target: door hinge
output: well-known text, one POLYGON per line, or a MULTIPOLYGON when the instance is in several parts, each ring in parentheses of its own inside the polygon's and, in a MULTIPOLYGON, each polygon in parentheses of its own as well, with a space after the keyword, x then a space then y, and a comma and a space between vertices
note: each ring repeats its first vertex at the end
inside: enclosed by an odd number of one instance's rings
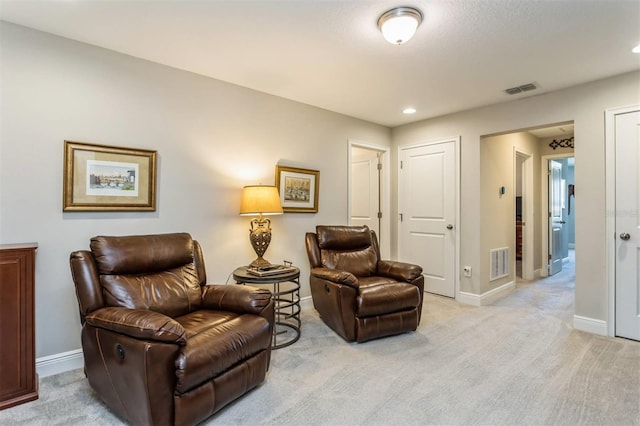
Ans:
POLYGON ((377 164, 377 168, 379 171, 382 170, 382 165, 383 164, 379 163, 377 164))
POLYGON ((552 260, 552 256, 550 253, 548 256, 548 260, 552 260))
POLYGON ((401 213, 399 214, 400 218, 401 223, 403 220, 403 213, 401 213))
POLYGON ((400 161, 400 169, 403 169, 403 161, 400 161))
POLYGON ((548 216, 550 219, 552 215, 551 212, 548 212, 548 216))
POLYGON ((382 218, 382 212, 378 212, 377 214, 377 218, 380 219, 382 218))

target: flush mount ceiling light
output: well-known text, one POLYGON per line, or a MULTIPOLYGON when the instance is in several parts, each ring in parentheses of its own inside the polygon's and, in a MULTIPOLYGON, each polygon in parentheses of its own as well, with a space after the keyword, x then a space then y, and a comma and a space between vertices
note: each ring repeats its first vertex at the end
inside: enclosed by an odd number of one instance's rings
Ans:
POLYGON ((412 38, 423 19, 423 15, 418 9, 410 7, 398 7, 385 12, 378 20, 378 27, 387 41, 393 44, 402 44, 412 38))
POLYGON ((416 113, 416 109, 411 107, 404 108, 402 112, 405 114, 412 114, 416 113))
POLYGON ((632 51, 634 53, 640 53, 640 44, 639 44, 633 48, 632 51))

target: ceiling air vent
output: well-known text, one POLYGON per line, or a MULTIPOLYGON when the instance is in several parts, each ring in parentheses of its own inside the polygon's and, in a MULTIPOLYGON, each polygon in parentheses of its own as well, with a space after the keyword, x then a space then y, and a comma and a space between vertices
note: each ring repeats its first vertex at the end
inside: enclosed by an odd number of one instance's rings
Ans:
POLYGON ((506 89, 505 92, 510 95, 518 94, 519 93, 533 90, 537 89, 537 86, 533 83, 529 83, 523 85, 506 89))

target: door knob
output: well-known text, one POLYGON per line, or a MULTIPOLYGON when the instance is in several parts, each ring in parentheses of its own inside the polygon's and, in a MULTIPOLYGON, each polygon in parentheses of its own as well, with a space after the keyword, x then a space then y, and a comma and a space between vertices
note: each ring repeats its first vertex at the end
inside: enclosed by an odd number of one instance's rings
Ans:
POLYGON ((630 234, 628 233, 621 233, 620 235, 620 239, 624 240, 626 241, 630 239, 630 234))
POLYGON ((453 229, 453 225, 451 224, 449 224, 445 227, 449 230, 452 230, 453 229))

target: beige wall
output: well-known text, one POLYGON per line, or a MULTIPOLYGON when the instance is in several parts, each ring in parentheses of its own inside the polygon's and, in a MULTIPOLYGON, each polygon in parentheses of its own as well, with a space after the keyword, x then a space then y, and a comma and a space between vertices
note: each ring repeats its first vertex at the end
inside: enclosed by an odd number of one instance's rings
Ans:
MULTIPOLYGON (((631 73, 547 94, 432 119, 391 129, 189 73, 5 23, 0 23, 0 89, 2 94, 0 141, 0 243, 39 242, 36 272, 36 346, 38 358, 80 348, 77 309, 68 263, 69 252, 87 247, 89 238, 97 234, 122 234, 187 231, 202 242, 210 282, 227 282, 235 266, 245 264, 255 256, 247 240, 248 220, 238 216, 239 195, 243 184, 273 184, 275 163, 320 170, 320 211, 316 214, 287 214, 273 219, 274 239, 265 257, 273 261, 290 260, 302 268, 302 296, 308 296, 308 267, 302 236, 317 224, 347 223, 347 140, 352 139, 382 146, 401 146, 453 136, 461 136, 461 176, 460 265, 469 265, 479 272, 486 256, 482 236, 483 223, 480 142, 482 136, 570 121, 575 123, 576 184, 580 189, 576 211, 576 315, 607 321, 607 291, 605 281, 604 109, 640 103, 640 72, 631 73), (62 213, 62 175, 64 139, 158 150, 158 211, 150 213, 62 213)), ((481 273, 469 278, 460 278, 460 290, 476 294, 486 292, 481 273)), ((392 258, 397 251, 397 228, 392 227, 392 258)), ((397 193, 392 191, 392 217, 397 217, 397 193)), ((392 188, 397 188, 397 170, 392 170, 392 188)), ((392 166, 397 166, 397 148, 392 151, 392 166)))
MULTIPOLYGON (((551 124, 573 121, 575 126, 575 182, 580 191, 576 200, 576 292, 575 315, 606 322, 608 312, 606 272, 605 200, 604 113, 607 108, 640 104, 640 72, 633 72, 563 90, 449 115, 394 128, 392 132, 395 147, 457 135, 461 136, 461 222, 458 227, 461 234, 460 265, 469 265, 479 271, 485 255, 481 241, 482 229, 486 226, 481 215, 482 199, 480 140, 482 136, 521 130, 551 124)), ((460 290, 468 292, 482 294, 481 274, 475 274, 472 278, 460 278, 460 290)), ((397 227, 392 238, 397 245, 397 227)), ((397 156, 397 149, 392 151, 397 156)))
POLYGON ((308 262, 304 246, 304 233, 313 230, 316 224, 347 224, 348 138, 389 148, 391 142, 388 128, 171 68, 1 22, 0 44, 1 60, 0 88, 2 95, 0 154, 0 243, 38 242, 36 273, 36 348, 37 358, 80 348, 78 312, 68 261, 70 251, 88 248, 89 238, 97 234, 116 235, 187 231, 202 243, 210 282, 226 283, 233 269, 256 258, 248 240, 249 218, 238 216, 241 188, 248 184, 273 184, 276 163, 320 170, 319 212, 315 214, 289 214, 273 217, 274 237, 265 257, 275 263, 286 259, 301 267, 302 296, 308 296, 308 262), (158 210, 150 213, 62 213, 63 140, 67 140, 158 150, 158 210))
MULTIPOLYGON (((480 154, 481 182, 481 216, 482 220, 481 235, 481 260, 480 293, 484 293, 507 283, 515 281, 515 185, 515 148, 531 155, 533 171, 533 194, 538 200, 540 192, 540 146, 538 138, 526 132, 508 134, 481 138, 480 154), (502 247, 509 247, 511 263, 509 276, 489 282, 490 274, 490 250, 502 247), (503 197, 499 193, 499 189, 503 185, 507 191, 503 197)), ((534 209, 534 223, 529 224, 533 227, 534 243, 534 269, 540 269, 540 214, 539 209, 534 209)))

